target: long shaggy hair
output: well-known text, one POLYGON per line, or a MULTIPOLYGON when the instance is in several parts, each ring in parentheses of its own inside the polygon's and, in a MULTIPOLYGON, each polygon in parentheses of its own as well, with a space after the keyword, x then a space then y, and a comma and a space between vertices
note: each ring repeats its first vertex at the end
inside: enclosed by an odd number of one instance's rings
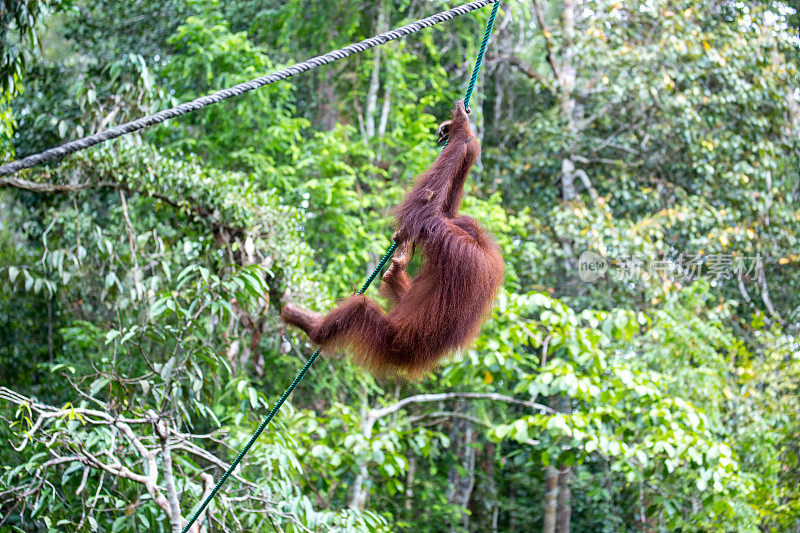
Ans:
POLYGON ((458 214, 465 181, 480 152, 480 146, 472 131, 462 101, 455 105, 452 120, 442 125, 450 140, 432 166, 418 178, 414 187, 393 211, 397 229, 394 236, 401 250, 383 277, 381 291, 393 305, 386 314, 375 301, 362 295, 353 295, 343 300, 325 316, 287 304, 280 313, 285 321, 304 330, 313 341, 323 346, 326 351, 344 349, 355 362, 377 374, 393 373, 415 378, 435 368, 444 357, 471 344, 488 314, 503 280, 504 264, 499 248, 482 227, 470 217, 458 214), (405 269, 413 250, 421 249, 423 259, 417 277, 409 278, 405 269))

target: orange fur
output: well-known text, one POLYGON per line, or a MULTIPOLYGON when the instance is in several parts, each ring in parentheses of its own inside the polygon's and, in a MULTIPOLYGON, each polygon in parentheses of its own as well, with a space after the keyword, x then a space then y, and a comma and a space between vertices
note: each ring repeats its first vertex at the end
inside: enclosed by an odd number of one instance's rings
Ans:
POLYGON ((353 295, 343 300, 326 316, 303 310, 291 304, 284 306, 281 315, 286 322, 304 330, 312 340, 327 350, 342 348, 347 351, 355 362, 376 373, 395 373, 414 378, 434 369, 449 353, 466 348, 473 341, 489 312, 503 279, 504 265, 500 250, 483 228, 470 217, 458 214, 466 178, 480 152, 480 147, 472 131, 462 102, 457 102, 449 127, 449 142, 430 168, 419 177, 414 187, 393 211, 397 226, 395 238, 400 244, 400 251, 383 278, 382 293, 395 304, 386 314, 377 303, 363 295, 353 295), (417 276, 410 280, 405 269, 412 244, 422 250, 423 261, 417 276))

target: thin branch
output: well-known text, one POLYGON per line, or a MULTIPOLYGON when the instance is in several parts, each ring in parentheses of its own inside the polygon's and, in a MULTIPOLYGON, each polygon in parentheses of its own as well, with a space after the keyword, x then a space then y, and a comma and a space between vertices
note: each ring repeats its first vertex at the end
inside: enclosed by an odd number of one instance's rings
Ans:
POLYGON ((416 403, 434 402, 452 399, 469 399, 480 400, 485 399, 520 405, 533 409, 545 411, 552 414, 556 412, 551 408, 541 404, 530 401, 522 400, 497 393, 455 392, 448 393, 426 394, 417 395, 405 398, 391 405, 381 408, 373 409, 368 413, 367 418, 373 421, 393 413, 408 405, 416 403))
POLYGON ((530 78, 537 80, 540 83, 546 88, 552 92, 553 90, 551 83, 541 74, 530 65, 514 55, 505 58, 506 63, 512 66, 530 78))
POLYGON ((134 287, 138 298, 142 297, 144 292, 144 288, 141 283, 141 273, 138 261, 138 247, 135 232, 129 214, 125 193, 122 188, 118 188, 117 191, 120 199, 124 222, 125 227, 128 237, 130 253, 133 264, 133 269, 134 287))
POLYGON ((596 190, 593 186, 586 172, 581 169, 576 169, 573 174, 577 175, 581 179, 585 187, 589 192, 591 199, 596 202, 598 200, 599 196, 596 190))
POLYGON ((540 1, 533 0, 534 7, 541 31, 546 43, 547 53, 547 60, 550 65, 556 79, 559 80, 561 79, 559 68, 555 58, 554 47, 552 41, 552 33, 548 30, 541 5, 540 1))
MULTIPOLYGON (((206 473, 201 473, 204 489, 200 499, 202 502, 210 495, 215 485, 213 477, 206 473)), ((194 524, 192 526, 189 531, 192 533, 199 533, 201 526, 205 520, 208 513, 208 507, 206 507, 198 517, 194 524)), ((269 517, 271 512, 267 510, 267 516, 269 517)))
MULTIPOLYGON (((174 450, 180 450, 202 458, 225 471, 230 467, 230 464, 220 459, 211 453, 187 440, 178 444, 172 444, 171 447, 174 450)), ((234 472, 230 477, 238 481, 244 485, 256 490, 260 490, 260 487, 256 484, 247 480, 234 472)))
POLYGON ((763 302, 770 313, 780 324, 785 324, 779 313, 775 309, 772 303, 766 278, 763 266, 763 262, 760 262, 758 269, 758 278, 760 282, 762 290, 761 294, 763 302))
MULTIPOLYGON (((96 456, 90 453, 85 450, 81 450, 82 456, 82 462, 116 476, 124 478, 146 486, 148 482, 148 477, 134 472, 118 462, 109 464, 102 461, 96 456)), ((169 512, 166 508, 164 512, 169 512)))

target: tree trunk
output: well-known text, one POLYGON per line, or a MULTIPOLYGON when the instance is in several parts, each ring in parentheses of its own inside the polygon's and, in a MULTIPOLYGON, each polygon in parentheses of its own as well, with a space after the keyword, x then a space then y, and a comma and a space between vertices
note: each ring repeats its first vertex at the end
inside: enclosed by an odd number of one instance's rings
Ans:
POLYGON ((393 89, 393 85, 391 81, 386 83, 384 92, 384 96, 381 114, 378 131, 378 136, 382 137, 385 135, 391 107, 391 98, 393 89))
POLYGON ((409 463, 406 481, 404 508, 406 512, 406 519, 411 520, 414 518, 413 513, 413 486, 417 464, 414 456, 409 457, 409 463))
POLYGON ((337 122, 337 112, 335 104, 337 98, 334 80, 336 74, 332 68, 325 68, 323 76, 319 77, 319 82, 317 88, 317 96, 318 100, 315 124, 317 128, 323 131, 331 131, 335 126, 337 122))
MULTIPOLYGON (((365 510, 368 493, 367 483, 369 479, 369 472, 366 460, 360 459, 358 465, 359 471, 353 484, 349 506, 353 510, 365 510)), ((371 437, 373 429, 376 419, 370 415, 372 413, 367 413, 362 434, 368 442, 371 437)))
POLYGON ((557 468, 551 465, 547 467, 545 479, 544 514, 543 519, 543 533, 556 533, 559 486, 559 473, 557 468))
POLYGON ((562 52, 559 67, 559 102, 560 114, 567 133, 567 152, 562 160, 561 170, 562 190, 562 197, 564 201, 572 201, 576 198, 574 156, 576 133, 576 108, 575 90, 577 73, 574 63, 574 40, 575 0, 564 0, 562 14, 562 52))
POLYGON ((473 498, 472 504, 471 508, 473 512, 473 519, 480 518, 482 522, 489 522, 492 533, 497 533, 498 528, 497 524, 499 512, 497 483, 495 478, 496 450, 496 446, 491 443, 486 443, 475 453, 480 457, 479 468, 481 484, 481 490, 474 492, 480 493, 480 497, 473 498))
POLYGON ((468 511, 469 504, 475 484, 475 475, 476 453, 475 448, 471 445, 474 441, 474 431, 471 424, 466 427, 465 438, 465 463, 467 474, 464 480, 464 486, 462 494, 461 506, 464 510, 463 515, 463 531, 468 531, 470 514, 468 511))
MULTIPOLYGON (((448 498, 448 503, 460 506, 463 510, 460 527, 455 523, 451 524, 450 531, 454 532, 467 530, 469 523, 469 515, 467 509, 474 486, 475 456, 475 450, 471 445, 474 438, 474 432, 470 422, 459 419, 454 421, 450 434, 451 442, 455 444, 455 452, 461 460, 461 466, 466 474, 462 476, 457 469, 453 468, 448 474, 448 483, 449 487, 448 498)), ((455 408, 460 412, 464 405, 460 401, 455 408)))
MULTIPOLYGON (((382 48, 378 47, 374 49, 373 58, 373 64, 367 96, 365 112, 365 131, 367 138, 373 138, 375 135, 375 121, 377 109, 377 100, 380 83, 381 57, 382 48)), ((385 32, 388 18, 388 6, 386 0, 384 0, 380 3, 375 32, 376 34, 385 32)))
MULTIPOLYGON (((547 29, 543 11, 540 3, 534 1, 534 6, 541 30, 545 38, 547 50, 547 60, 551 67, 557 82, 557 90, 559 113, 564 130, 564 150, 561 157, 561 185, 562 201, 567 202, 575 200, 577 196, 575 180, 580 171, 575 168, 577 132, 581 110, 576 98, 577 69, 575 63, 575 52, 574 45, 576 4, 575 0, 564 0, 562 4, 561 21, 562 39, 560 56, 556 59, 550 33, 547 29)), ((571 492, 569 486, 571 473, 568 468, 559 471, 557 465, 552 464, 546 468, 543 520, 543 533, 568 533, 570 528, 571 508, 571 492)), ((571 242, 565 240, 562 244, 565 258, 565 269, 568 273, 574 269, 575 260, 571 242)), ((550 397, 550 403, 553 408, 562 412, 569 412, 570 402, 568 397, 550 397)))
MULTIPOLYGON (((571 476, 571 468, 560 465, 560 469, 552 464, 546 470, 545 486, 544 525, 542 530, 546 533, 569 533, 571 516, 571 492, 570 488, 571 476)), ((552 408, 564 414, 571 412, 571 399, 566 395, 550 396, 549 402, 552 408)))
MULTIPOLYGON (((572 474, 571 467, 561 465, 558 482, 559 486, 557 501, 557 516, 556 533, 569 533, 570 529, 571 511, 571 491, 570 486, 572 474)), ((563 413, 570 414, 572 405, 570 397, 565 394, 560 397, 558 404, 558 410, 563 413)))
POLYGON ((493 129, 497 132, 500 128, 504 101, 504 81, 503 76, 495 72, 495 85, 494 104, 492 121, 493 129))
POLYGON ((570 466, 561 470, 558 479, 557 514, 556 533, 569 533, 570 529, 571 511, 571 494, 570 485, 572 472, 570 466))
POLYGON ((46 301, 47 317, 47 335, 48 357, 48 361, 53 364, 54 356, 54 350, 53 327, 53 306, 52 297, 46 301))
POLYGON ((569 156, 567 156, 562 159, 561 169, 562 197, 566 203, 575 199, 577 195, 575 185, 575 168, 574 164, 569 156))
MULTIPOLYGON (((509 488, 509 509, 515 509, 517 504, 517 493, 516 495, 515 485, 512 484, 509 488)), ((515 517, 514 513, 511 513, 509 520, 509 525, 508 529, 509 533, 514 533, 517 529, 517 521, 515 517)))

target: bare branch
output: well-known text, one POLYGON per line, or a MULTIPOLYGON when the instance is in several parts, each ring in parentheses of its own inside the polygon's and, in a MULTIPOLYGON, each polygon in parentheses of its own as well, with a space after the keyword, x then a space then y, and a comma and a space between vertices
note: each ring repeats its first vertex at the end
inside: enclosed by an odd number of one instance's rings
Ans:
POLYGON ((596 190, 593 186, 586 172, 581 169, 576 169, 573 173, 581 179, 585 187, 589 192, 591 199, 596 202, 598 200, 599 196, 596 190))
MULTIPOLYGON (((173 469, 174 453, 177 449, 205 459, 212 464, 226 470, 229 465, 191 442, 191 438, 211 440, 226 448, 225 443, 214 438, 214 434, 183 434, 151 410, 141 417, 117 415, 113 412, 79 407, 57 407, 40 403, 7 388, 0 386, 0 399, 27 408, 35 421, 23 437, 23 446, 32 440, 45 446, 50 457, 37 468, 34 481, 0 492, 0 501, 12 493, 16 502, 24 502, 43 487, 51 485, 46 474, 51 467, 70 462, 79 462, 85 466, 76 494, 84 494, 90 469, 102 472, 97 491, 89 500, 84 510, 81 525, 93 514, 105 475, 127 479, 143 486, 152 500, 167 516, 174 531, 180 531, 185 524, 180 512, 180 499, 173 469), (110 427, 111 439, 104 449, 96 450, 84 444, 84 439, 67 431, 62 427, 49 424, 60 419, 77 417, 84 426, 110 427), (154 427, 154 434, 137 434, 132 427, 138 426, 144 431, 149 427, 154 427), (45 432, 42 428, 48 424, 51 432, 45 432), (125 445, 116 444, 123 438, 125 445), (159 485, 159 474, 164 476, 159 485), (137 472, 141 464, 143 473, 137 472), (65 456, 61 450, 69 450, 65 456)), ((268 499, 263 487, 248 481, 234 473, 232 476, 244 486, 243 500, 263 506, 262 511, 270 521, 272 515, 285 517, 293 521, 298 528, 304 529, 297 516, 280 513, 278 504, 268 499)), ((214 478, 206 472, 199 472, 202 498, 206 498, 214 488, 214 478)), ((199 533, 201 524, 208 519, 217 520, 207 509, 189 531, 199 533)))
MULTIPOLYGON (((211 493, 215 485, 214 481, 212 476, 206 473, 200 473, 203 483, 204 489, 201 497, 201 501, 205 500, 211 493)), ((206 507, 198 517, 189 530, 192 533, 200 533, 200 528, 205 520, 208 513, 208 507, 206 507)), ((269 512, 267 512, 267 516, 269 517, 269 512)))
POLYGON ((175 483, 172 460, 172 454, 169 441, 169 433, 166 422, 160 421, 155 424, 156 433, 158 434, 161 445, 161 461, 166 489, 166 496, 170 511, 169 515, 172 525, 173 533, 180 533, 183 526, 183 520, 181 514, 177 491, 175 483))
POLYGON ((368 414, 368 418, 375 420, 393 413, 408 405, 416 403, 434 402, 452 399, 473 399, 478 400, 485 399, 520 405, 533 409, 545 411, 552 414, 554 410, 547 406, 530 401, 522 400, 497 393, 457 392, 452 392, 448 393, 426 394, 417 395, 405 398, 391 405, 382 408, 372 409, 368 414))
MULTIPOLYGON (((172 450, 181 450, 202 458, 226 472, 230 465, 230 464, 220 459, 211 453, 187 440, 180 443, 171 445, 172 450)), ((236 480, 254 490, 261 490, 261 487, 254 483, 233 472, 230 477, 236 480)))
MULTIPOLYGON (((367 439, 371 439, 374 426, 378 419, 390 415, 411 404, 442 401, 452 399, 468 399, 481 400, 485 399, 526 406, 532 409, 537 409, 552 413, 556 412, 548 407, 531 401, 527 401, 496 393, 460 392, 450 392, 452 393, 422 394, 405 398, 391 405, 381 408, 376 408, 369 411, 365 417, 362 435, 367 439)), ((349 506, 353 509, 363 509, 366 504, 367 491, 363 488, 369 476, 369 472, 366 462, 362 461, 359 465, 359 472, 351 487, 351 496, 349 506)))
POLYGON ((82 456, 81 462, 102 470, 114 476, 125 478, 143 485, 147 485, 148 481, 148 477, 134 472, 117 461, 110 464, 101 460, 95 455, 90 453, 85 450, 81 450, 82 456))
POLYGON ((88 478, 89 472, 89 468, 84 468, 83 471, 81 481, 78 488, 77 488, 75 493, 76 495, 80 495, 83 491, 85 489, 88 478))
POLYGON ((762 291, 761 293, 762 299, 768 311, 778 323, 783 324, 785 323, 779 313, 775 309, 772 303, 766 278, 763 266, 763 262, 759 262, 759 266, 757 272, 762 291))

